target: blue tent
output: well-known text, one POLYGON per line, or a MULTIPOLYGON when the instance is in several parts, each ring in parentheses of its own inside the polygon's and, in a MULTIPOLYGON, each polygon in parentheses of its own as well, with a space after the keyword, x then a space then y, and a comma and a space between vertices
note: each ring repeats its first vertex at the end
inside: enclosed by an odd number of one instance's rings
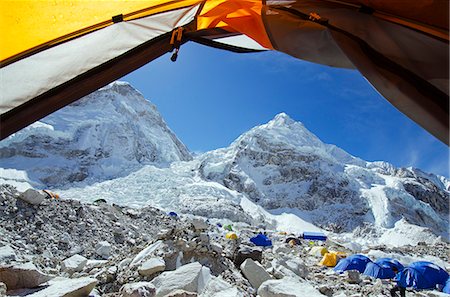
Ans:
POLYGON ((337 265, 335 266, 334 271, 341 273, 348 270, 357 270, 361 273, 364 272, 368 263, 372 262, 369 258, 363 255, 355 254, 357 255, 352 255, 339 261, 337 265))
POLYGON ((327 240, 327 236, 324 233, 320 232, 304 232, 302 236, 304 238, 302 239, 310 240, 325 241, 327 240))
POLYGON ((450 277, 449 277, 446 282, 445 287, 444 285, 443 292, 449 294, 450 294, 450 277))
POLYGON ((272 246, 272 242, 271 241, 266 235, 262 234, 258 234, 257 236, 251 238, 250 241, 256 245, 259 246, 272 246))
POLYGON ((444 286, 449 277, 448 273, 440 267, 435 264, 430 262, 421 261, 412 263, 406 268, 397 274, 396 279, 399 285, 403 287, 412 287, 416 289, 434 289, 438 284, 444 286))
POLYGON ((169 212, 168 215, 172 217, 177 217, 178 216, 177 213, 172 211, 173 212, 169 212))
POLYGON ((393 270, 394 266, 398 271, 401 271, 404 267, 400 262, 394 259, 388 258, 381 258, 377 260, 378 261, 368 263, 364 271, 364 274, 370 276, 377 278, 384 279, 389 279, 394 278, 396 274, 393 270))

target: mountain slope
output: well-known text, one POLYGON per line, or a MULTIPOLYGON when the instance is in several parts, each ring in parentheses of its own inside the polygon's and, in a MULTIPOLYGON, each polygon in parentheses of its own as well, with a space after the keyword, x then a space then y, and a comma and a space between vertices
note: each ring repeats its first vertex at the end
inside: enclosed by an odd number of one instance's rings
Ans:
POLYGON ((285 114, 279 114, 269 123, 254 128, 241 136, 227 148, 209 152, 201 156, 200 174, 205 179, 218 182, 229 188, 245 194, 252 200, 274 213, 291 212, 294 208, 301 216, 309 217, 314 224, 332 232, 350 232, 367 224, 376 228, 394 228, 396 223, 403 220, 408 223, 429 228, 439 235, 447 237, 449 193, 446 189, 448 179, 424 173, 417 169, 396 168, 385 162, 366 162, 352 156, 335 146, 324 144, 301 124, 292 120, 285 114))
POLYGON ((153 105, 127 83, 114 83, 32 125, 0 143, 0 181, 21 186, 23 190, 30 185, 39 188, 51 187, 63 197, 91 201, 102 198, 114 203, 138 207, 148 205, 168 210, 220 219, 225 219, 292 232, 301 232, 305 230, 325 230, 330 236, 355 242, 368 243, 415 244, 420 241, 437 239, 438 235, 448 240, 449 189, 450 181, 446 178, 411 168, 397 168, 387 162, 367 162, 351 155, 336 146, 324 143, 301 124, 282 113, 266 124, 254 128, 240 136, 228 147, 208 152, 193 159, 186 148, 169 129, 153 105))
MULTIPOLYGON (((158 167, 166 167, 174 161, 187 161, 192 159, 188 150, 168 127, 154 105, 144 98, 140 93, 127 83, 115 82, 52 114, 4 140, 0 144, 0 164, 3 169, 17 169, 26 171, 26 176, 32 184, 45 187, 55 187, 82 181, 93 182, 126 175, 146 164, 152 164, 158 167)), ((9 175, 15 175, 11 170, 9 175)))

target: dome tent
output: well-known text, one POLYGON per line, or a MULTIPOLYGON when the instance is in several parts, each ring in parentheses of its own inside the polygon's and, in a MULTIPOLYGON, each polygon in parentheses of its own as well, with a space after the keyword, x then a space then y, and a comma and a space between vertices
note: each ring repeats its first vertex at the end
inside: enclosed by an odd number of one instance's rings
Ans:
POLYGON ((371 262, 372 262, 369 258, 363 255, 355 254, 357 255, 352 255, 339 261, 333 270, 336 272, 341 273, 348 270, 357 270, 361 273, 363 273, 366 268, 366 265, 371 262))
POLYGON ((389 279, 394 278, 396 274, 393 269, 394 267, 398 270, 396 271, 401 271, 404 267, 401 263, 394 259, 388 258, 381 258, 373 262, 369 262, 366 267, 363 273, 366 275, 382 279, 389 279))
POLYGON ((400 286, 407 287, 412 287, 415 289, 434 289, 436 285, 440 285, 444 287, 450 275, 443 269, 437 265, 433 263, 424 261, 420 261, 412 263, 407 267, 397 274, 396 278, 400 286))
POLYGON ((250 242, 251 242, 257 246, 264 246, 262 247, 272 246, 272 241, 265 235, 260 233, 260 234, 257 235, 251 238, 250 237, 250 242))
POLYGON ((281 51, 300 59, 336 67, 358 69, 379 92, 396 107, 442 141, 448 144, 449 120, 448 91, 448 14, 449 2, 436 0, 407 2, 383 0, 315 0, 279 1, 257 0, 190 0, 170 1, 166 0, 112 1, 1 1, 0 25, 2 32, 2 50, 0 54, 1 98, 0 105, 0 135, 2 139, 41 118, 115 80, 170 51, 176 52, 183 43, 190 41, 238 52, 248 52, 265 49, 281 51), (249 40, 258 42, 250 45, 249 40))

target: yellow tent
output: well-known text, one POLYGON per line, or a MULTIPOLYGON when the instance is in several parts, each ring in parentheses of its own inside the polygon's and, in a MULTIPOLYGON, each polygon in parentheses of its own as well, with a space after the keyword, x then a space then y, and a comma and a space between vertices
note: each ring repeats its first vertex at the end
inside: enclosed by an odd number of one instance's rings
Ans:
POLYGON ((318 246, 313 246, 309 252, 308 254, 311 255, 318 256, 322 256, 327 253, 328 253, 328 249, 326 247, 318 246))
POLYGON ((336 265, 339 260, 339 259, 347 257, 346 256, 346 254, 342 252, 337 252, 333 251, 324 254, 322 260, 318 263, 321 265, 327 266, 328 267, 332 267, 336 266, 336 265))
POLYGON ((285 1, 253 0, 107 0, 65 0, 19 1, 5 0, 0 2, 0 138, 2 139, 37 120, 115 80, 172 50, 175 58, 179 47, 184 43, 190 41, 237 52, 246 52, 260 50, 277 50, 301 59, 332 66, 358 69, 379 92, 397 108, 445 143, 449 144, 449 2, 445 0, 411 1, 385 0, 307 0, 285 1))
POLYGON ((235 240, 239 239, 238 238, 237 234, 234 232, 228 232, 226 235, 226 239, 235 240))

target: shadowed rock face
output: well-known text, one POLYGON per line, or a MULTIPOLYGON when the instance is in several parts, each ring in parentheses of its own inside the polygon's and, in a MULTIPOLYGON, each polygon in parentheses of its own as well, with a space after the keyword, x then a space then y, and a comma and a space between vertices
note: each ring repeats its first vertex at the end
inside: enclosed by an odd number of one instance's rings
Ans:
POLYGON ((424 202, 429 204, 434 209, 443 214, 449 214, 449 200, 448 193, 446 193, 429 180, 424 178, 419 177, 413 182, 407 182, 403 184, 406 191, 417 199, 424 202))

